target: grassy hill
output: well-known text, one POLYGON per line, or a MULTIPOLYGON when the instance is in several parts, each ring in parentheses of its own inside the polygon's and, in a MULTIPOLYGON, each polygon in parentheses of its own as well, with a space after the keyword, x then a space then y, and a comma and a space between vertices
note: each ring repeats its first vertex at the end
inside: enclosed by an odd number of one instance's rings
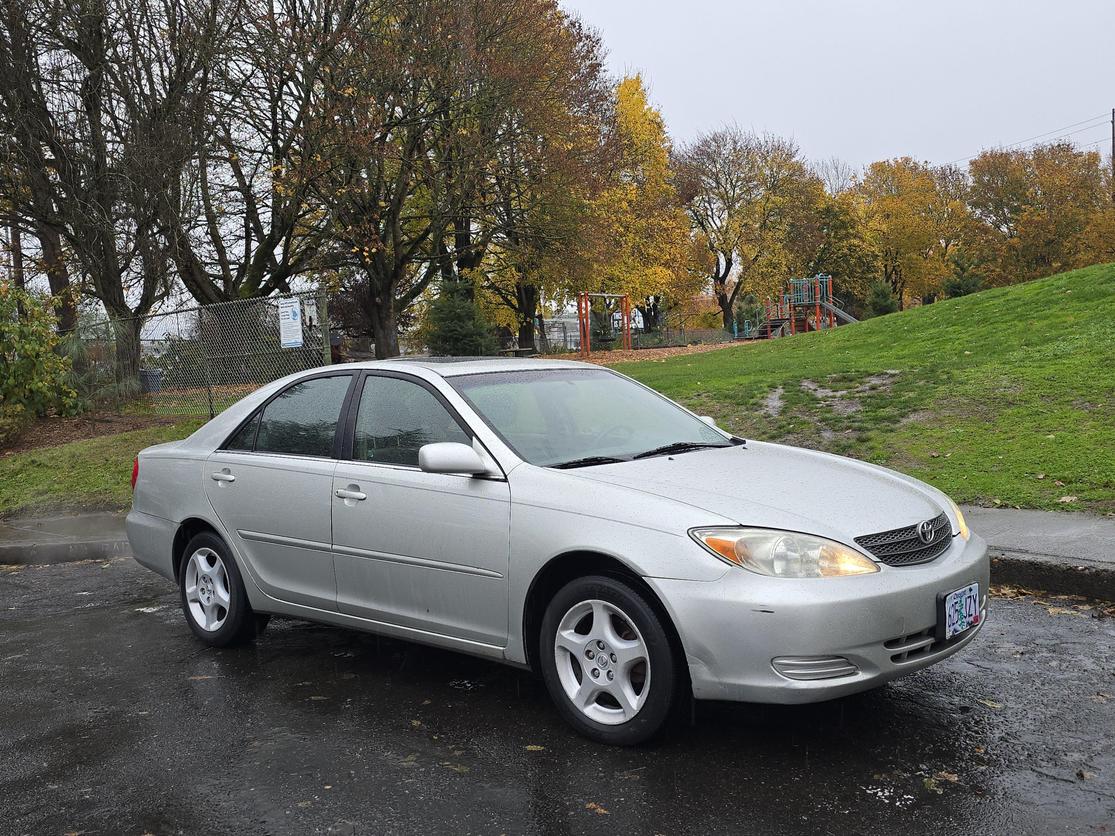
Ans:
POLYGON ((836 329, 664 361, 620 364, 616 368, 675 398, 744 437, 779 441, 853 456, 908 472, 966 502, 1115 512, 1115 265, 1098 265, 1009 288, 995 289, 836 329))

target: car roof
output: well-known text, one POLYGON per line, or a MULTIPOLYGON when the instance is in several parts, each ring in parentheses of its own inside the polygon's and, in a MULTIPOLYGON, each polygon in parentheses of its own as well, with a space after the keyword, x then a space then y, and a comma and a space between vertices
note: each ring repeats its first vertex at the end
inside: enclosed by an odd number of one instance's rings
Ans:
POLYGON ((385 360, 348 363, 343 365, 360 368, 373 369, 404 369, 409 366, 421 368, 443 377, 496 372, 532 371, 564 369, 601 369, 598 365, 568 360, 552 360, 528 358, 470 357, 441 357, 409 356, 385 360))

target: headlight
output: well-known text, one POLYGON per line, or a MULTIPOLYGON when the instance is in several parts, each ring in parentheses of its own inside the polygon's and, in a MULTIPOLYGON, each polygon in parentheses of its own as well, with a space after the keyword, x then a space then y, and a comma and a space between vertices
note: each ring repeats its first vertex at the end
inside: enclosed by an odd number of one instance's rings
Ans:
POLYGON ((952 510, 956 517, 959 531, 959 536, 966 541, 970 539, 970 531, 965 518, 961 510, 956 503, 949 499, 952 510))
POLYGON ((811 535, 775 530, 751 528, 708 528, 691 530, 690 534, 696 541, 725 562, 765 575, 774 577, 807 578, 834 577, 873 573, 880 571, 877 564, 862 554, 840 543, 811 535))

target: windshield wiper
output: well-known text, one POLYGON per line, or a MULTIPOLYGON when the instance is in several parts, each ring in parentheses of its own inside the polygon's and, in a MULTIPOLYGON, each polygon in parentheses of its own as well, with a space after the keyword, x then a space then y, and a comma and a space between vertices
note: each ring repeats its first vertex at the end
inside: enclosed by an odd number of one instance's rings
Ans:
POLYGON ((619 463, 628 460, 610 456, 590 456, 553 464, 548 466, 557 469, 568 469, 589 466, 604 464, 619 463))
POLYGON ((680 441, 661 446, 635 455, 632 459, 639 459, 661 455, 686 452, 693 450, 737 446, 735 441, 724 444, 707 442, 680 441))

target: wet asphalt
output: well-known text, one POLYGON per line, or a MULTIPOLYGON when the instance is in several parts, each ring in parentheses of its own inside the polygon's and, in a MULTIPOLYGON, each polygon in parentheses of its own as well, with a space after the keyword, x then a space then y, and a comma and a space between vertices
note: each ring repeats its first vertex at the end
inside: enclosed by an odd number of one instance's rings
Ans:
POLYGON ((438 650, 295 621, 274 621, 254 646, 219 651, 205 648, 191 638, 169 584, 124 557, 107 562, 0 570, 0 833, 338 833, 881 834, 1115 833, 1115 619, 1078 600, 994 598, 991 621, 974 645, 943 663, 870 693, 818 706, 792 707, 704 704, 654 745, 632 750, 604 748, 575 736, 557 718, 541 685, 527 673, 438 650))

